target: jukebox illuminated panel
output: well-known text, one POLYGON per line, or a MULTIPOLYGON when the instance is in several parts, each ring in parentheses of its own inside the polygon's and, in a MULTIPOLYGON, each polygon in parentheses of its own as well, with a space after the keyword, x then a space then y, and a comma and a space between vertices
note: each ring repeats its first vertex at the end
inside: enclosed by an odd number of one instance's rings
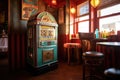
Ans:
POLYGON ((39 26, 39 38, 38 36, 39 40, 39 46, 48 45, 52 45, 56 44, 57 36, 57 31, 56 33, 57 29, 53 26, 39 26))
POLYGON ((39 33, 40 31, 39 35, 40 33, 40 41, 55 40, 56 40, 55 32, 55 28, 51 26, 40 26, 42 27, 38 29, 40 29, 39 33))

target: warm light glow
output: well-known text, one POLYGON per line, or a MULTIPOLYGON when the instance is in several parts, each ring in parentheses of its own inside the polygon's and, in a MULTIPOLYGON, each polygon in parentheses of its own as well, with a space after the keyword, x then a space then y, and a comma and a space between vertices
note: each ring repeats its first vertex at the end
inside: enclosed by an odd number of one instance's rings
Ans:
POLYGON ((57 4, 57 1, 56 0, 52 0, 52 4, 55 5, 57 4))
POLYGON ((100 4, 100 0, 91 0, 91 2, 90 2, 93 7, 95 8, 100 4))
POLYGON ((70 12, 74 14, 76 11, 77 10, 73 7, 73 9, 72 7, 70 11, 72 11, 70 12))

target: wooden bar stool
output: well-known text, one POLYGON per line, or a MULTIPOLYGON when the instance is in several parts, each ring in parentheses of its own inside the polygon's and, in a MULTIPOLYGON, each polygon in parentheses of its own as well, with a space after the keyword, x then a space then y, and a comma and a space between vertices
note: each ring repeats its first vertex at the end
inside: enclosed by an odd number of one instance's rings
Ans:
POLYGON ((71 62, 71 56, 73 56, 72 53, 72 48, 73 50, 73 55, 74 53, 76 60, 77 58, 77 63, 80 63, 80 52, 79 51, 81 46, 80 43, 65 43, 64 46, 65 49, 67 49, 66 54, 67 52, 68 64, 72 63, 71 62))
POLYGON ((100 75, 99 77, 100 71, 104 72, 102 71, 103 67, 102 69, 103 65, 104 57, 103 53, 98 52, 94 51, 87 51, 89 52, 84 52, 82 56, 83 62, 83 80, 87 80, 85 79, 89 80, 87 79, 94 80, 102 80, 102 78, 100 75), (87 76, 86 69, 89 75, 87 77, 86 74, 87 76))
POLYGON ((104 71, 105 76, 105 80, 120 80, 120 69, 116 68, 109 68, 104 71))

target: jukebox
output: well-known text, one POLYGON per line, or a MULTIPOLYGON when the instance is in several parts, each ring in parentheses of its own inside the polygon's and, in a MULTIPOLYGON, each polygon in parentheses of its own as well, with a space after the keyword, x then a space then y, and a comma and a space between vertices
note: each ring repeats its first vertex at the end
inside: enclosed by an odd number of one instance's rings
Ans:
POLYGON ((57 40, 58 32, 57 34, 58 30, 57 32, 58 28, 58 25, 54 17, 48 12, 44 11, 45 12, 41 12, 33 15, 32 14, 28 21, 27 26, 27 37, 28 35, 27 42, 28 42, 27 45, 27 64, 33 68, 35 69, 39 69, 40 71, 44 71, 44 69, 47 70, 45 69, 51 68, 57 66, 57 61, 58 63, 57 56, 57 40))

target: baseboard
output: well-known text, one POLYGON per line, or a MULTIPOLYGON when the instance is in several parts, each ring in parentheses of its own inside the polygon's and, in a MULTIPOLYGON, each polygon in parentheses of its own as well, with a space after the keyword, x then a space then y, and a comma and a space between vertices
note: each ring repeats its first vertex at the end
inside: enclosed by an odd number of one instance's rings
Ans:
POLYGON ((37 68, 34 67, 29 64, 28 63, 26 68, 28 72, 29 71, 32 75, 36 75, 43 74, 50 71, 54 70, 58 68, 58 62, 54 62, 56 63, 52 63, 49 65, 45 65, 41 67, 37 68))

